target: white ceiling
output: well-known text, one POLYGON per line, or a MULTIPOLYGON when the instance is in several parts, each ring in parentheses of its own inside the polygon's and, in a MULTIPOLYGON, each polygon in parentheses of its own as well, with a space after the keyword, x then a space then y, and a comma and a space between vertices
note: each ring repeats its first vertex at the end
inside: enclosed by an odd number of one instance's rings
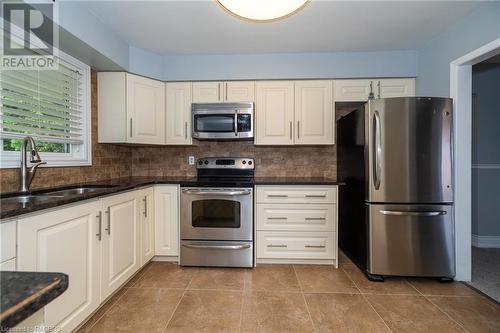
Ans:
POLYGON ((224 54, 247 53, 365 51, 416 49, 428 40, 442 31, 455 20, 462 17, 471 11, 479 2, 464 2, 450 1, 386 2, 372 1, 366 2, 350 1, 346 2, 313 0, 303 10, 291 17, 272 23, 254 23, 243 21, 228 14, 214 1, 86 1, 80 4, 86 7, 104 23, 131 45, 165 55, 180 54, 224 54))

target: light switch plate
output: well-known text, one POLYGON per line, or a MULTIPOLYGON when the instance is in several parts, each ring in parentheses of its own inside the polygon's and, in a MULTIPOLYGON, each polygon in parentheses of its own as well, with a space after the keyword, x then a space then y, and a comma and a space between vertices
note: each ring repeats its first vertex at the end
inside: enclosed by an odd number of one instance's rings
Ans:
POLYGON ((188 156, 188 164, 190 165, 194 165, 195 163, 195 157, 193 156, 188 156))

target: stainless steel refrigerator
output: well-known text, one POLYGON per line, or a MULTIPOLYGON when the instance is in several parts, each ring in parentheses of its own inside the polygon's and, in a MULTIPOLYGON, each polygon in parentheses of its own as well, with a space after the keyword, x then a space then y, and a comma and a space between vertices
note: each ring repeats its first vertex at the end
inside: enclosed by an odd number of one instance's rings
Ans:
POLYGON ((337 120, 338 179, 346 183, 339 190, 339 246, 371 279, 382 280, 384 276, 425 276, 445 279, 452 278, 455 274, 452 166, 453 153, 452 112, 452 100, 447 98, 405 97, 372 100, 343 117, 337 120))

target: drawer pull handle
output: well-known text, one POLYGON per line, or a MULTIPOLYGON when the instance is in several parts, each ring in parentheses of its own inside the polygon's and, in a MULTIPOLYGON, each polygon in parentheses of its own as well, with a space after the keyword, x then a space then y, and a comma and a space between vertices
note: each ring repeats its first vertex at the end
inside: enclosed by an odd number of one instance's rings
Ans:
POLYGON ((273 245, 275 244, 270 244, 268 245, 267 246, 267 247, 274 248, 285 248, 288 246, 284 244, 273 245))
POLYGON ((288 195, 283 195, 273 194, 269 194, 268 197, 279 198, 277 197, 281 198, 288 197, 288 195))
POLYGON ((308 248, 324 248, 327 246, 323 245, 306 245, 303 247, 308 248))
POLYGON ((326 198, 326 195, 310 195, 306 194, 305 197, 308 198, 326 198))
POLYGON ((322 217, 306 217, 305 220, 308 221, 322 220, 326 220, 326 218, 322 217))
POLYGON ((268 220, 286 220, 289 218, 285 217, 268 217, 268 220))

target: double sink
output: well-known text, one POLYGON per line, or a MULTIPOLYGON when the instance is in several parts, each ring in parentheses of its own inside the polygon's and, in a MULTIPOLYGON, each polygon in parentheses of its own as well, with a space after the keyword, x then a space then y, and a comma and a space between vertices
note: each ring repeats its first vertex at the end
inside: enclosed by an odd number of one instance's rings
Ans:
POLYGON ((0 202, 3 204, 16 204, 14 203, 24 204, 37 202, 41 202, 52 199, 72 197, 93 193, 97 193, 106 191, 118 185, 85 185, 83 186, 77 186, 54 190, 49 190, 44 192, 30 193, 23 193, 11 195, 4 197, 0 198, 0 202))

